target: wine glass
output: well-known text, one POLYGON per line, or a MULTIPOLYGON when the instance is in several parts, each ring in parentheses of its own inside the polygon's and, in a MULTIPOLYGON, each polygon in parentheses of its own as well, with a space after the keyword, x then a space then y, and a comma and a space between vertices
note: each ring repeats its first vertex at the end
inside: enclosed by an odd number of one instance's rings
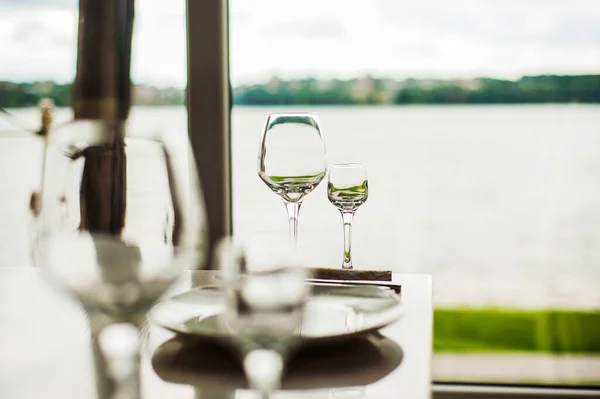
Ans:
POLYGON ((139 332, 148 310, 178 277, 184 268, 194 269, 203 263, 207 242, 206 222, 195 165, 187 140, 165 140, 157 135, 128 133, 124 124, 113 125, 100 121, 74 121, 47 134, 43 164, 41 192, 36 200, 31 201, 35 218, 35 233, 33 255, 35 264, 46 269, 51 281, 65 289, 80 301, 89 319, 97 368, 99 394, 139 398, 139 332))
POLYGON ((353 269, 351 254, 351 233, 353 216, 359 206, 360 206, 367 200, 368 194, 368 188, 367 173, 365 165, 358 163, 343 163, 330 166, 327 191, 329 201, 340 210, 343 219, 344 239, 344 252, 342 268, 349 269, 353 269))
POLYGON ((267 115, 266 122, 259 146, 258 175, 270 189, 282 198, 288 212, 290 239, 292 248, 297 249, 298 213, 303 200, 307 194, 314 190, 326 175, 325 145, 317 114, 297 112, 299 113, 271 113, 267 115))
POLYGON ((285 250, 286 246, 274 244, 273 240, 259 242, 246 239, 241 241, 226 237, 216 248, 216 263, 221 272, 222 281, 226 290, 226 309, 220 318, 222 327, 232 333, 243 358, 243 367, 251 388, 259 390, 264 398, 269 398, 270 394, 280 386, 286 353, 298 338, 304 310, 310 287, 305 280, 308 276, 308 269, 301 266, 294 252, 285 250))

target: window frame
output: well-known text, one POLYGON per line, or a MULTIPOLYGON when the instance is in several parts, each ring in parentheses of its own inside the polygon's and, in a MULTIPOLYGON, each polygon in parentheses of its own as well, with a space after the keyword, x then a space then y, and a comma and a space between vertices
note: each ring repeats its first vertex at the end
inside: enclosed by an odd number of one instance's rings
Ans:
MULTIPOLYGON (((188 75, 187 98, 189 135, 193 152, 202 182, 207 210, 211 248, 219 238, 232 232, 231 144, 230 119, 232 102, 229 72, 229 7, 228 0, 187 0, 187 67, 188 75)), ((574 387, 538 387, 511 385, 444 383, 432 382, 432 397, 436 399, 481 399, 486 398, 497 399, 514 398, 533 399, 541 398, 564 399, 587 397, 600 397, 600 389, 594 389, 574 387)))
POLYGON ((502 384, 454 383, 437 383, 433 383, 432 397, 435 399, 512 399, 520 398, 527 399, 540 399, 544 398, 553 399, 571 399, 587 397, 600 397, 600 389, 580 387, 558 386, 521 386, 510 384, 502 384))
POLYGON ((186 0, 187 60, 187 104, 188 132, 202 186, 207 213, 209 236, 209 253, 206 259, 205 268, 209 268, 212 257, 212 248, 219 238, 231 234, 232 229, 231 210, 231 175, 230 122, 231 100, 229 73, 229 59, 228 0, 186 0))

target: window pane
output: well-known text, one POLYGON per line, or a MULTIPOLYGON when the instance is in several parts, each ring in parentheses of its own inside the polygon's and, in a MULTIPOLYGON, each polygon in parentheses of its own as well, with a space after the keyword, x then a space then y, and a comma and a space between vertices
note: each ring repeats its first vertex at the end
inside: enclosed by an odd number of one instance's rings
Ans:
MULTIPOLYGON (((0 266, 21 266, 30 265, 29 248, 30 218, 28 205, 31 192, 38 187, 41 174, 42 142, 32 133, 40 127, 40 115, 36 107, 40 98, 52 96, 59 107, 69 103, 70 91, 64 84, 72 81, 75 75, 77 25, 75 12, 76 1, 5 1, 0 4, 0 92, 0 106, 12 115, 0 112, 0 196, 2 205, 0 209, 0 266)), ((70 109, 58 109, 54 119, 58 124, 71 118, 70 109)))
MULTIPOLYGON (((37 106, 41 98, 51 98, 55 104, 53 123, 57 126, 72 119, 71 102, 71 85, 76 75, 78 0, 11 0, 0 3, 0 106, 11 115, 0 112, 0 214, 0 266, 19 266, 31 264, 29 253, 29 196, 40 184, 42 142, 32 133, 40 127, 40 113, 37 106)), ((131 73, 134 101, 130 116, 133 130, 163 130, 184 138, 187 133, 187 117, 184 93, 186 76, 185 1, 142 0, 137 2, 135 15, 131 73)))
MULTIPOLYGON (((355 267, 433 274, 435 281, 435 381, 457 381, 597 385, 600 381, 600 219, 599 160, 600 80, 597 76, 562 77, 541 75, 595 75, 600 61, 600 10, 594 1, 557 2, 536 0, 499 2, 470 0, 438 1, 306 1, 299 5, 275 0, 231 1, 231 55, 235 105, 232 116, 233 209, 234 231, 241 235, 268 233, 288 235, 286 212, 280 200, 257 176, 256 167, 259 139, 267 111, 310 110, 320 114, 330 162, 365 162, 369 172, 369 199, 355 214, 352 249, 355 267)), ((299 216, 299 245, 314 266, 340 267, 342 262, 342 222, 338 211, 327 200, 325 183, 321 183, 304 201, 299 216)))

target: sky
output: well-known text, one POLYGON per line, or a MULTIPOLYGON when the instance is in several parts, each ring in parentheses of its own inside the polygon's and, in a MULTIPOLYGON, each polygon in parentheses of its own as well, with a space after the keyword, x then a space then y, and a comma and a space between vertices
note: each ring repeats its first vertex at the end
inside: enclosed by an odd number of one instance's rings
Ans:
MULTIPOLYGON (((466 78, 485 76, 514 79, 524 75, 600 73, 600 0, 273 0, 230 0, 230 48, 231 78, 234 85, 264 81, 275 75, 284 78, 315 76, 319 78, 347 78, 368 74, 398 78, 466 78)), ((75 77, 77 0, 0 0, 0 80, 18 81, 49 80, 68 83, 75 77)), ((162 86, 185 87, 186 67, 185 0, 137 0, 132 63, 133 82, 162 86)))

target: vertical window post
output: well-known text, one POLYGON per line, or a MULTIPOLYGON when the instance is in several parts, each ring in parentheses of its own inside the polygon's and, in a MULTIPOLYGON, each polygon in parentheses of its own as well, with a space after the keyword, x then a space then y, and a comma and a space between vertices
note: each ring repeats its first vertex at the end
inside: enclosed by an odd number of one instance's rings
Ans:
POLYGON ((188 130, 192 148, 197 164, 203 188, 207 213, 211 250, 207 262, 212 258, 212 249, 216 241, 221 237, 231 233, 230 137, 230 109, 231 105, 229 73, 228 12, 228 0, 187 0, 187 53, 188 79, 187 90, 188 130))

